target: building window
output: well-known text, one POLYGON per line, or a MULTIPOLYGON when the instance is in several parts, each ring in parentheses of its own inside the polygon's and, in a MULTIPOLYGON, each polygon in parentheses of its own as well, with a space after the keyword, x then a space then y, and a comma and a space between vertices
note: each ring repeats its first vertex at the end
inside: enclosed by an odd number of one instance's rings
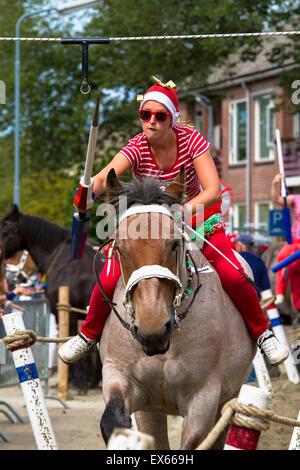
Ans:
POLYGON ((274 159, 274 135, 275 121, 274 104, 271 96, 269 95, 258 96, 254 101, 255 108, 255 161, 266 161, 274 159))
POLYGON ((268 235, 269 231, 269 212, 273 207, 273 203, 270 201, 261 201, 255 203, 255 221, 254 219, 256 231, 257 230, 264 235, 268 235))
POLYGON ((203 119, 202 108, 200 104, 198 103, 196 103, 195 116, 195 127, 199 132, 203 132, 203 119))
POLYGON ((300 113, 295 113, 293 117, 293 135, 295 139, 299 139, 300 137, 300 113))
POLYGON ((244 162, 246 161, 247 149, 247 112, 246 101, 236 101, 230 103, 230 159, 229 157, 230 164, 234 164, 244 162))
POLYGON ((246 223, 246 205, 244 204, 233 204, 232 209, 232 230, 234 231, 238 231, 238 232, 242 231, 244 226, 246 223))

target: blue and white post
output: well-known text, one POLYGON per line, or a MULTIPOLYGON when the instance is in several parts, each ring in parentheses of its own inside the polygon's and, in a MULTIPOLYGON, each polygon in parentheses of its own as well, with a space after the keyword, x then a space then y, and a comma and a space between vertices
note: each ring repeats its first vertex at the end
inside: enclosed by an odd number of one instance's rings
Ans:
MULTIPOLYGON (((288 340, 285 333, 284 328, 281 322, 280 318, 280 314, 274 302, 266 308, 266 312, 271 324, 272 329, 274 334, 280 343, 285 346, 289 349, 290 353, 288 357, 283 364, 285 368, 287 375, 289 381, 296 384, 300 381, 299 374, 293 358, 288 340)), ((261 292, 262 299, 269 298, 273 295, 270 289, 261 292)))
MULTIPOLYGON (((21 387, 23 393, 28 414, 37 446, 38 450, 57 450, 57 444, 46 406, 35 362, 29 345, 25 345, 12 350, 11 351, 21 387)), ((17 311, 4 315, 2 318, 7 336, 25 330, 25 328, 21 312, 17 311)))

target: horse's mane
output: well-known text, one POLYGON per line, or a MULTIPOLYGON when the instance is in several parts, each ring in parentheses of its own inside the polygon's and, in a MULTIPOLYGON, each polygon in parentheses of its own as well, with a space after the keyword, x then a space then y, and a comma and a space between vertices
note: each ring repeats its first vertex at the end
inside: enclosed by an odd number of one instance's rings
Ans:
POLYGON ((125 196, 127 199, 127 208, 137 204, 145 205, 156 204, 168 206, 170 207, 174 204, 180 204, 180 199, 168 192, 161 182, 153 178, 134 178, 129 182, 122 182, 121 187, 113 190, 113 196, 110 201, 116 208, 118 204, 120 196, 125 196))
POLYGON ((29 239, 37 243, 41 243, 46 248, 52 248, 56 246, 63 241, 70 235, 70 231, 54 223, 40 217, 22 214, 22 222, 24 231, 29 239))

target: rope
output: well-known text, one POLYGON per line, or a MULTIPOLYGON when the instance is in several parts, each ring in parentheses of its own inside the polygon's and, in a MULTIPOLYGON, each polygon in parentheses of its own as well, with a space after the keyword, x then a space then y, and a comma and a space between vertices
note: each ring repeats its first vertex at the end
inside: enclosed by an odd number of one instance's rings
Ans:
POLYGON ((72 305, 67 304, 57 303, 57 308, 58 310, 63 309, 70 311, 72 311, 80 313, 86 314, 88 313, 86 309, 81 309, 70 306, 72 305))
MULTIPOLYGON (((231 39, 229 38, 250 37, 262 37, 285 36, 300 35, 300 31, 292 30, 294 31, 278 31, 246 33, 235 33, 213 34, 184 35, 177 35, 155 36, 143 36, 121 37, 111 37, 107 38, 109 42, 116 41, 131 41, 154 40, 163 40, 186 39, 201 39, 220 38, 231 39)), ((0 41, 13 41, 56 42, 61 42, 64 38, 47 38, 13 37, 0 37, 0 41)), ((86 38, 83 37, 78 39, 84 40, 86 38)))
POLYGON ((37 336, 33 330, 26 330, 17 332, 2 338, 0 338, 0 343, 7 343, 6 350, 10 350, 24 346, 29 346, 33 345, 36 341, 41 342, 47 343, 51 343, 51 342, 55 343, 66 342, 73 337, 59 338, 49 338, 41 337, 37 336))
POLYGON ((221 413, 221 417, 215 426, 201 444, 197 448, 196 450, 209 450, 221 433, 225 430, 229 423, 241 427, 245 427, 249 429, 253 429, 259 431, 264 431, 269 429, 271 421, 276 423, 294 427, 300 427, 300 421, 290 418, 280 416, 271 410, 263 410, 251 405, 244 405, 237 402, 237 398, 235 398, 226 403, 222 409, 221 413), (242 413, 243 415, 264 420, 264 422, 260 422, 247 420, 240 416, 234 415, 234 412, 242 413))
POLYGON ((300 339, 300 325, 296 325, 298 326, 294 326, 293 329, 293 340, 295 341, 300 339))

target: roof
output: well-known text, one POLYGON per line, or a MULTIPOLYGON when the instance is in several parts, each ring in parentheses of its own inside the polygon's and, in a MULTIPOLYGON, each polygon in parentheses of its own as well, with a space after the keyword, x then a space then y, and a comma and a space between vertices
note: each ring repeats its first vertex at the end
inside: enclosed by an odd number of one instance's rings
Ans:
POLYGON ((243 61, 241 58, 242 50, 232 54, 226 59, 226 63, 213 69, 205 83, 197 91, 205 91, 225 88, 239 84, 244 82, 257 80, 263 78, 276 76, 282 71, 296 67, 297 65, 292 55, 289 56, 279 64, 270 61, 269 55, 274 47, 278 46, 283 47, 292 44, 293 39, 289 36, 270 36, 262 39, 260 50, 254 60, 249 60, 243 61))

